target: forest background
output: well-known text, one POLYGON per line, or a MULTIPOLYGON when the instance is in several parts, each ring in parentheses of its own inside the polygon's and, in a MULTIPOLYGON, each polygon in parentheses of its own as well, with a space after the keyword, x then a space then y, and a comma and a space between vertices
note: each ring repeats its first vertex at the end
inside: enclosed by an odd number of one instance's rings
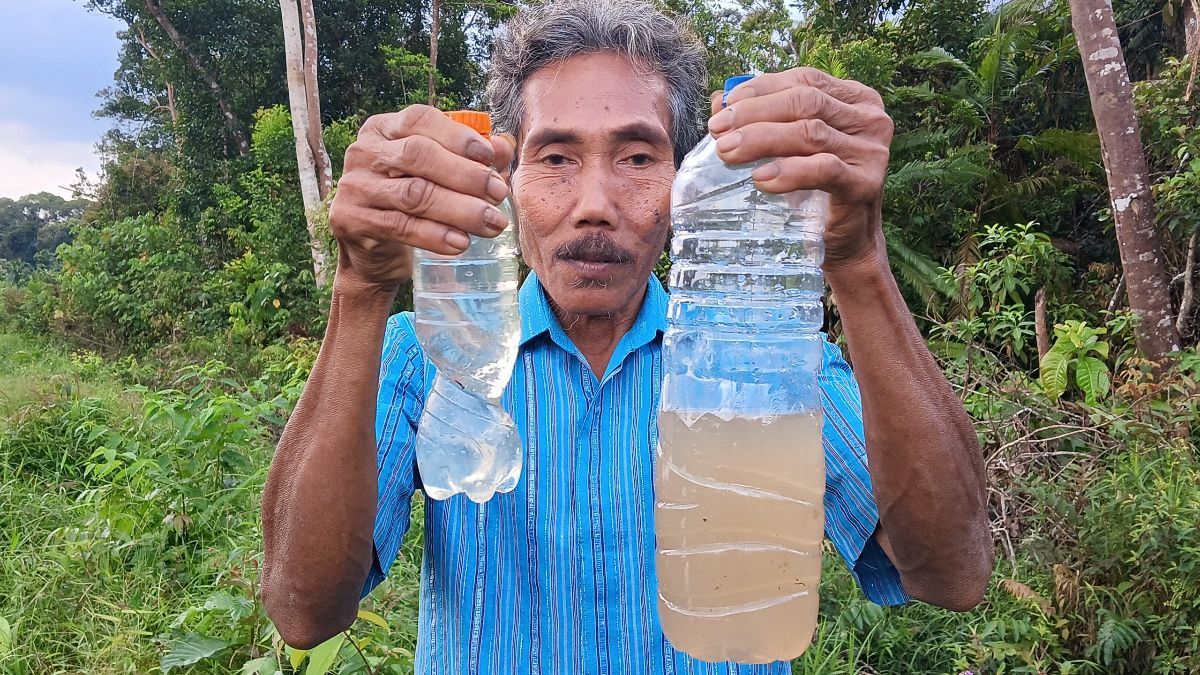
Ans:
MULTIPOLYGON (((336 247, 322 218, 348 146, 365 116, 431 100, 444 109, 480 106, 491 36, 518 5, 489 0, 300 0, 299 22, 315 27, 318 40, 291 54, 294 95, 299 62, 321 89, 290 100, 281 8, 296 0, 86 0, 88 8, 122 20, 120 64, 95 113, 114 124, 99 144, 104 171, 95 180, 81 174, 72 200, 44 193, 0 203, 0 673, 405 673, 413 670, 422 509, 388 581, 367 600, 353 629, 308 653, 281 644, 257 597, 261 546, 258 500, 274 444, 320 345, 328 299, 320 258, 336 261, 336 247)), ((1103 148, 1096 127, 1118 123, 1092 104, 1071 12, 1089 1, 1043 0, 799 0, 665 0, 665 8, 687 16, 709 47, 712 88, 733 73, 811 65, 879 89, 897 126, 883 206, 892 266, 933 350, 975 421, 986 457, 997 560, 993 586, 981 607, 962 615, 919 605, 884 609, 865 601, 835 555, 826 566, 819 637, 795 668, 796 673, 1200 673, 1200 481, 1196 240, 1200 224, 1200 97, 1194 94, 1200 37, 1195 0, 1116 0, 1111 9, 1132 88, 1124 96, 1136 112, 1145 170, 1103 148), (1155 349, 1136 305, 1149 278, 1175 338, 1155 349), (1124 175, 1141 177, 1142 228, 1122 230, 1121 194, 1108 189, 1124 175), (1132 278, 1129 265, 1152 259, 1155 273, 1132 278)), ((828 329, 838 336, 836 298, 829 299, 828 329)))

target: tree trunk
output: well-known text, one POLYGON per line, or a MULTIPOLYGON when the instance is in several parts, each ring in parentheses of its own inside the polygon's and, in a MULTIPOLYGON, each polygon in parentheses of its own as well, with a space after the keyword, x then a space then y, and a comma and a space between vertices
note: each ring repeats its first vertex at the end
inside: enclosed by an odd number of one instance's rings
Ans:
POLYGON ((1185 44, 1185 54, 1194 54, 1200 47, 1200 3, 1196 0, 1183 0, 1183 4, 1182 21, 1184 30, 1185 44))
POLYGON ((173 84, 166 78, 162 59, 146 38, 145 33, 141 26, 136 27, 138 42, 155 63, 159 64, 160 73, 164 73, 163 80, 166 88, 167 100, 166 108, 172 121, 172 128, 175 133, 177 146, 181 143, 178 135, 179 115, 175 97, 173 84))
POLYGON ((167 85, 167 112, 170 116, 170 131, 175 138, 175 149, 180 151, 185 148, 179 133, 179 107, 175 103, 175 87, 166 76, 166 68, 163 67, 162 58, 148 40, 142 26, 138 26, 138 43, 156 63, 162 74, 162 82, 167 85))
POLYGON ((304 75, 308 120, 307 133, 309 145, 312 150, 317 173, 319 193, 321 200, 326 200, 332 188, 332 167, 324 142, 318 82, 318 44, 313 0, 300 0, 301 13, 304 37, 304 75))
POLYGON ((1141 142, 1130 82, 1111 7, 1107 0, 1070 0, 1073 29, 1082 59, 1094 117, 1100 141, 1130 309, 1140 319, 1137 329, 1137 346, 1145 358, 1158 363, 1178 347, 1178 336, 1171 313, 1169 289, 1161 258, 1159 238, 1156 228, 1148 167, 1141 142))
POLYGON ((1185 45, 1185 55, 1190 64, 1189 78, 1184 97, 1184 101, 1190 101, 1194 92, 1198 70, 1200 70, 1200 0, 1183 0, 1184 6, 1182 23, 1184 27, 1185 45))
POLYGON ((1186 336, 1190 329, 1190 317, 1195 295, 1195 291, 1193 278, 1196 264, 1197 233, 1193 232, 1189 239, 1187 250, 1185 266, 1183 273, 1183 288, 1178 316, 1176 323, 1176 329, 1180 336, 1186 336))
POLYGON ((432 0, 430 32, 430 50, 429 54, 430 66, 430 71, 428 83, 428 105, 436 107, 436 88, 438 45, 440 26, 440 10, 441 0, 432 0))
POLYGON ((1035 336, 1037 348, 1039 356, 1039 363, 1043 360, 1051 347, 1049 337, 1049 333, 1047 315, 1047 309, 1046 290, 1044 286, 1036 292, 1035 299, 1035 336))
POLYGON ((220 85, 195 54, 187 47, 179 33, 162 10, 159 0, 145 0, 146 8, 190 65, 203 79, 216 99, 222 115, 224 126, 231 139, 237 147, 240 155, 249 155, 249 146, 246 135, 241 128, 220 85))
POLYGON ((322 203, 314 153, 308 139, 309 120, 304 70, 303 48, 300 30, 300 23, 296 0, 280 0, 283 28, 288 89, 300 184, 313 263, 314 276, 318 286, 325 286, 327 279, 327 257, 322 235, 317 226, 322 209, 322 203))

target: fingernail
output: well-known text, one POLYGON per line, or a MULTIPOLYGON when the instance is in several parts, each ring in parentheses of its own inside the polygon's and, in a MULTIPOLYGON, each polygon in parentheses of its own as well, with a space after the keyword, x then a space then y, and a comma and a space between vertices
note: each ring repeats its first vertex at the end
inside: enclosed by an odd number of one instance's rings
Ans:
POLYGON ((492 201, 497 203, 503 200, 508 194, 508 186, 499 175, 493 174, 489 179, 487 187, 487 192, 488 196, 492 201))
POLYGON ((742 132, 737 131, 717 139, 716 144, 716 149, 720 152, 730 152, 739 146, 742 140, 742 132))
POLYGON ((492 148, 480 142, 472 142, 467 146, 466 153, 466 157, 473 161, 486 164, 492 160, 492 148))
POLYGON ((444 238, 445 242, 452 247, 459 250, 464 250, 469 246, 470 242, 469 236, 462 232, 458 231, 448 231, 444 238))
POLYGON ((721 133, 733 127, 733 109, 726 108, 710 119, 708 125, 710 132, 715 133, 721 133))
POLYGON ((729 98, 736 98, 739 100, 756 96, 752 84, 744 83, 737 86, 730 94, 729 98))
POLYGON ((484 220, 488 228, 498 234, 504 230, 509 224, 508 220, 500 210, 493 207, 488 207, 485 213, 484 220))
POLYGON ((777 163, 769 163, 753 170, 751 175, 754 180, 759 181, 768 181, 777 177, 780 173, 780 168, 777 163))

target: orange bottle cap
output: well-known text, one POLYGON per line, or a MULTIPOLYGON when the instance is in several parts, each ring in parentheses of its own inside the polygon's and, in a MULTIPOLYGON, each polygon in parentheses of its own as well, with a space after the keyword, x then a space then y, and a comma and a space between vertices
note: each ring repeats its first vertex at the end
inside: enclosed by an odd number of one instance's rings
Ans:
POLYGON ((473 129, 486 137, 490 136, 491 130, 491 119, 489 113, 469 110, 445 111, 446 116, 455 121, 465 125, 473 129))

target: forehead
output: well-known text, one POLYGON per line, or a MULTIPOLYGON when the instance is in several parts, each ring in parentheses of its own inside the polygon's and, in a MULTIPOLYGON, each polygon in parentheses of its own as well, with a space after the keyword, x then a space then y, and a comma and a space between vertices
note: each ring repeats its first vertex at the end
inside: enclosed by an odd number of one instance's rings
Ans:
POLYGON ((660 75, 639 67, 626 57, 611 51, 578 55, 543 67, 533 73, 524 83, 524 117, 521 130, 524 137, 541 127, 551 127, 583 132, 601 132, 638 121, 661 127, 667 138, 671 136, 671 122, 666 83, 660 75))

